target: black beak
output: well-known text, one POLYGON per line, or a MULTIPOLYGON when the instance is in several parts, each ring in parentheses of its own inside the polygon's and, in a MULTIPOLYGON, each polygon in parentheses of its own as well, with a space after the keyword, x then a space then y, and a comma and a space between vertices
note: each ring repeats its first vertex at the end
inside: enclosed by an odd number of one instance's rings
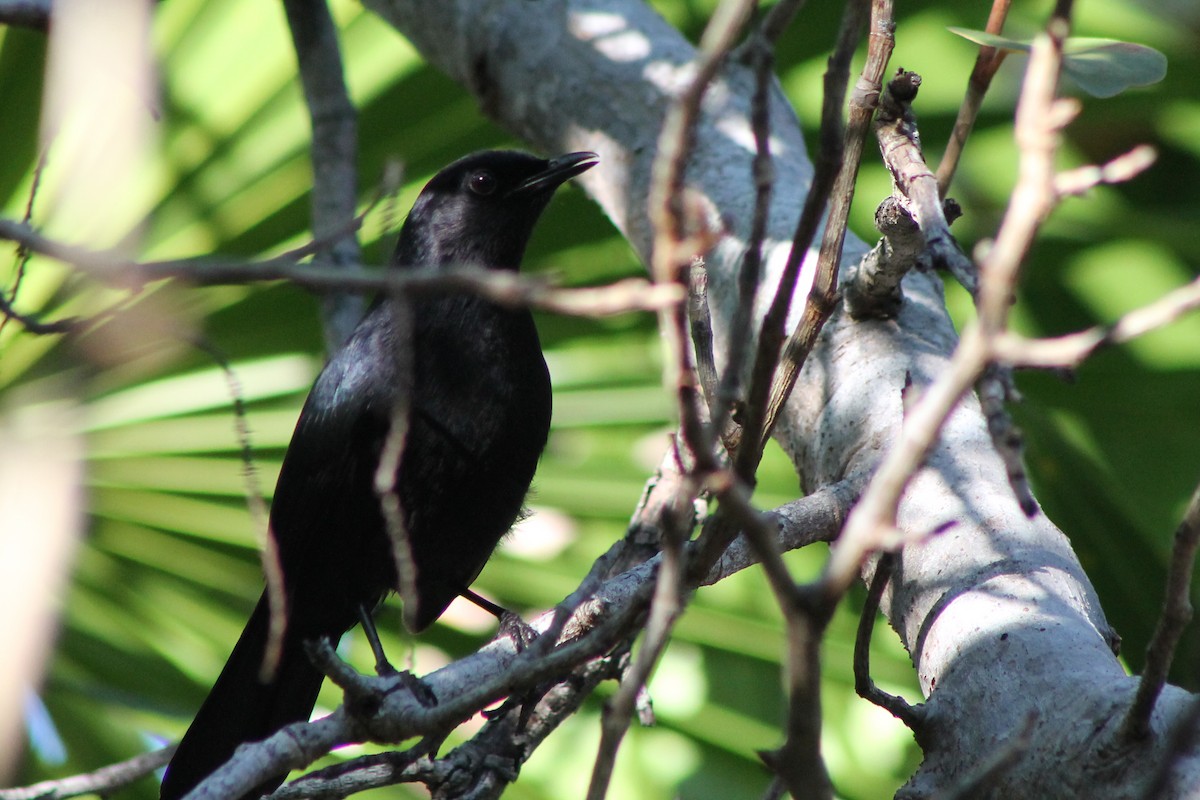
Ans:
POLYGON ((599 156, 592 152, 583 151, 564 155, 548 161, 546 169, 530 177, 510 192, 511 195, 522 195, 552 191, 563 183, 591 168, 599 163, 599 156))

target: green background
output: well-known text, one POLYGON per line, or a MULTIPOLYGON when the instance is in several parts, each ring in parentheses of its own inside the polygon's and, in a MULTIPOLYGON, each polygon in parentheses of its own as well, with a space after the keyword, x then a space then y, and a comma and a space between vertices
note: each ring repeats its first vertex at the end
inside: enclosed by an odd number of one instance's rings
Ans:
MULTIPOLYGON (((181 735, 229 650, 262 586, 225 376, 187 337, 200 333, 231 360, 243 390, 261 484, 268 494, 305 392, 323 359, 316 303, 305 292, 282 285, 193 288, 152 286, 134 303, 172 320, 113 353, 103 330, 78 343, 28 335, 12 322, 0 331, 0 410, 18 405, 37 392, 69 386, 81 405, 87 449, 88 527, 63 602, 61 629, 39 698, 41 709, 14 785, 94 769, 181 735)), ((130 227, 143 222, 142 258, 157 259, 203 254, 258 258, 301 244, 308 234, 308 127, 281 5, 230 0, 170 0, 155 9, 154 46, 161 65, 161 108, 151 177, 112 192, 130 227)), ((1013 411, 1027 434, 1030 473, 1045 511, 1070 536, 1136 671, 1159 607, 1172 531, 1200 474, 1200 316, 1092 358, 1070 381, 1047 374, 1022 375, 1025 402, 1013 411)), ((1142 142, 1155 144, 1160 161, 1138 181, 1067 201, 1049 222, 1029 261, 1014 318, 1023 332, 1052 335, 1111 320, 1196 276, 1200 202, 1200 98, 1196 86, 1200 13, 1187 2, 1134 4, 1096 0, 1078 4, 1076 31, 1153 45, 1171 60, 1166 81, 1104 100, 1086 97, 1060 157, 1063 167, 1108 159, 1142 142)), ((540 514, 492 559, 477 586, 512 608, 545 609, 573 589, 595 557, 619 536, 663 449, 673 413, 660 378, 660 345, 652 317, 632 315, 598 322, 542 315, 538 319, 555 386, 555 427, 530 500, 540 514)), ((780 744, 782 625, 761 575, 753 570, 697 594, 651 684, 659 725, 630 732, 610 797, 758 798, 769 780, 753 753, 780 744)), ((362 234, 367 264, 381 264, 399 220, 424 181, 442 165, 475 148, 520 145, 483 118, 467 94, 426 65, 401 37, 350 0, 334 2, 351 93, 360 111, 360 176, 364 206, 393 159, 406 166, 403 191, 369 215, 362 234)), ((890 796, 921 755, 903 727, 853 694, 850 655, 861 590, 835 616, 824 647, 824 752, 840 797, 890 796)), ((927 156, 937 163, 976 50, 945 27, 982 28, 987 4, 902 3, 893 63, 924 75, 917 111, 927 156)), ((967 250, 994 233, 1016 175, 1010 121, 1024 57, 1011 57, 998 78, 951 193, 966 210, 954 229, 967 250)), ((36 31, 0 30, 0 196, 5 216, 20 218, 28 201, 35 161, 45 40, 36 31)), ((561 192, 541 224, 526 263, 530 271, 553 271, 575 286, 642 273, 635 255, 578 188, 561 192)), ((540 748, 507 798, 581 797, 598 739, 598 699, 540 748)), ((779 77, 806 126, 818 118, 821 74, 840 8, 811 3, 779 45, 779 77)), ((403 636, 395 606, 382 617, 389 653, 425 672, 486 642, 490 625, 458 610, 416 642, 403 636)), ((49 318, 97 309, 117 298, 36 257, 28 264, 17 307, 49 318)), ((893 633, 879 625, 872 666, 882 688, 919 700, 911 665, 893 633)), ((874 207, 890 190, 887 175, 869 149, 853 211, 853 229, 869 241, 874 207)), ((770 451, 755 499, 764 508, 795 498, 798 484, 783 456, 770 451)), ((713 2, 664 0, 654 5, 691 37, 699 35, 713 2)), ((1192 635, 1185 642, 1171 679, 1196 689, 1199 652, 1192 635)), ((1017 39, 1036 29, 1046 4, 1017 3, 1007 33, 1017 39)), ((789 555, 798 579, 816 573, 824 548, 789 555)), ((367 669, 370 655, 357 632, 342 645, 346 656, 367 669)), ((949 302, 960 320, 970 313, 962 293, 951 288, 949 302)), ((14 285, 16 257, 0 266, 6 288, 14 285)), ((34 204, 34 222, 54 230, 52 215, 34 204)), ((45 194, 53 191, 55 152, 50 149, 45 194)), ((156 797, 149 779, 126 796, 156 797)), ((372 796, 420 796, 401 786, 372 796)), ((339 696, 327 690, 320 706, 332 708, 339 696)))

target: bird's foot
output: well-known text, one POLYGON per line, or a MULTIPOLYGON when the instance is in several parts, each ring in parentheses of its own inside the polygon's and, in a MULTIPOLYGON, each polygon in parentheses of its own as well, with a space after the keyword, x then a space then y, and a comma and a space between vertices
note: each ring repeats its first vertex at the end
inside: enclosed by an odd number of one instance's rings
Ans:
POLYGON ((514 613, 506 610, 499 617, 499 634, 511 638, 518 653, 522 652, 539 637, 539 632, 514 613))
POLYGON ((430 686, 419 677, 408 671, 399 671, 389 664, 387 665, 391 670, 391 676, 395 677, 398 681, 395 686, 389 689, 388 693, 401 689, 407 689, 423 708, 432 708, 438 706, 438 699, 430 686))
POLYGON ((508 697, 498 706, 492 709, 485 709, 481 713, 484 718, 490 720, 497 719, 504 716, 513 711, 517 712, 516 731, 524 731, 543 693, 537 686, 521 694, 508 697))

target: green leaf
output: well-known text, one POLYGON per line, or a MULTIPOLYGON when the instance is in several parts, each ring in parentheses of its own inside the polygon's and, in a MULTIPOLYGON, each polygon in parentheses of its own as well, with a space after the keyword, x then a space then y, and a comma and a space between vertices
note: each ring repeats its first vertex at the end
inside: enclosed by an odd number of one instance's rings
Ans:
POLYGON ((1104 98, 1113 96, 1129 88, 1157 83, 1166 76, 1167 60, 1164 54, 1148 46, 1108 39, 1082 38, 1070 38, 1064 45, 1064 71, 1081 89, 1094 96, 1104 98))
POLYGON ((1028 52, 1032 49, 1029 41, 1021 41, 1010 39, 984 31, 955 27, 947 27, 949 31, 968 40, 983 46, 993 47, 997 49, 1012 52, 1028 52))
MULTIPOLYGON (((1103 98, 1111 97, 1129 88, 1157 83, 1165 77, 1167 66, 1166 56, 1160 51, 1144 45, 1103 38, 1071 37, 1065 41, 1063 70, 1082 90, 1093 96, 1103 98)), ((948 27, 949 31, 978 44, 1009 52, 1030 52, 1031 40, 1022 41, 1010 39, 982 31, 953 27, 948 27)))

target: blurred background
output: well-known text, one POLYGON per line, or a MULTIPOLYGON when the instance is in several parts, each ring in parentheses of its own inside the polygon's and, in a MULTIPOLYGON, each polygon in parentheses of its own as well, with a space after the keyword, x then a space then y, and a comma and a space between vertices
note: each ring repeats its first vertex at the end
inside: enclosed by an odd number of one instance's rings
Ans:
MULTIPOLYGON (((15 785, 97 769, 179 737, 217 674, 261 589, 256 527, 248 510, 229 376, 206 349, 222 353, 246 407, 258 484, 268 496, 305 393, 324 358, 315 298, 288 285, 190 288, 175 282, 131 292, 103 288, 44 258, 19 259, 11 246, 0 263, 3 289, 21 311, 47 320, 111 310, 111 320, 78 339, 29 334, 14 320, 0 328, 0 476, 34 488, 15 496, 63 511, 62 531, 82 516, 85 535, 51 560, 70 569, 65 578, 37 581, 54 611, 48 663, 19 699, 24 715, 7 783, 15 785), (15 458, 61 444, 57 484, 15 458), (82 471, 85 494, 73 490, 71 466, 82 471)), ((72 146, 104 140, 94 128, 55 119, 42 89, 55 81, 43 32, 0 28, 0 199, 6 219, 30 218, 49 235, 89 247, 119 246, 146 260, 214 254, 235 259, 276 254, 309 238, 309 126, 281 5, 230 0, 169 0, 152 9, 152 52, 132 55, 158 64, 157 88, 128 83, 135 152, 104 143, 96 162, 122 169, 100 180, 101 194, 72 205, 72 146), (40 125, 57 130, 35 195, 40 125)), ((1020 376, 1025 402, 1013 410, 1027 436, 1029 469, 1045 512, 1070 536, 1136 671, 1158 611, 1172 532, 1200 475, 1200 315, 1093 358, 1070 380, 1040 373, 1020 376)), ((1143 142, 1155 145, 1160 161, 1137 181, 1067 201, 1050 220, 1028 263, 1014 319, 1023 332, 1052 335, 1113 319, 1200 274, 1200 46, 1200 8, 1188 0, 1077 3, 1076 33, 1151 44, 1170 59, 1166 81, 1102 100, 1081 95, 1084 111, 1068 132, 1062 167, 1107 160, 1143 142)), ((672 429, 672 405, 660 382, 660 342, 650 315, 592 321, 542 315, 538 320, 555 387, 554 428, 530 501, 536 512, 488 564, 476 587, 513 609, 544 609, 566 596, 624 527, 672 429)), ((759 798, 769 779, 754 753, 780 743, 782 627, 764 580, 751 570, 697 594, 651 684, 659 726, 632 731, 621 752, 610 797, 759 798)), ((488 122, 465 92, 429 67, 403 39, 351 0, 333 0, 350 90, 359 109, 361 197, 365 206, 392 160, 405 165, 403 190, 369 214, 361 236, 366 264, 382 264, 405 212, 424 181, 446 163, 476 148, 522 145, 488 122)), ((853 694, 850 657, 860 589, 838 610, 824 646, 824 752, 840 797, 890 797, 921 757, 904 727, 853 694)), ((983 28, 990 4, 913 1, 901 5, 893 62, 924 77, 916 109, 929 162, 937 163, 974 60, 975 46, 945 28, 983 28)), ((966 212, 954 229, 967 251, 994 233, 1015 178, 1011 117, 1025 58, 1012 56, 998 75, 951 192, 966 212)), ((635 255, 582 192, 560 191, 536 235, 525 265, 576 286, 642 273, 635 255)), ((537 751, 506 798, 582 797, 598 737, 598 712, 607 687, 537 751)), ((841 4, 806 7, 778 49, 779 77, 806 127, 818 118, 821 79, 841 4)), ((380 612, 392 660, 426 672, 485 643, 494 623, 458 605, 418 641, 402 634, 397 605, 380 612)), ((919 700, 912 666, 892 631, 879 624, 871 664, 881 688, 919 700)), ((851 224, 860 237, 873 242, 872 213, 891 185, 870 145, 851 224)), ((769 451, 755 501, 768 508, 797 497, 797 479, 780 452, 769 451)), ((715 0, 655 0, 661 13, 695 39, 715 0)), ((1050 5, 1017 1, 1006 34, 1019 39, 1036 30, 1050 5)), ((1190 633, 1171 678, 1189 689, 1200 687, 1200 649, 1190 633)), ((788 555, 798 579, 816 574, 824 547, 788 555)), ((369 649, 356 631, 342 645, 345 656, 369 670, 369 649)), ((0 533, 1 554, 15 572, 27 572, 11 544, 14 528, 0 533)), ((959 321, 971 312, 963 293, 950 286, 948 300, 959 321)), ((156 783, 148 778, 123 796, 156 798, 156 783)), ((397 787, 370 797, 421 797, 420 789, 397 787)), ((11 598, 0 620, 25 615, 11 598)), ((333 708, 340 696, 328 690, 318 708, 333 708)))

